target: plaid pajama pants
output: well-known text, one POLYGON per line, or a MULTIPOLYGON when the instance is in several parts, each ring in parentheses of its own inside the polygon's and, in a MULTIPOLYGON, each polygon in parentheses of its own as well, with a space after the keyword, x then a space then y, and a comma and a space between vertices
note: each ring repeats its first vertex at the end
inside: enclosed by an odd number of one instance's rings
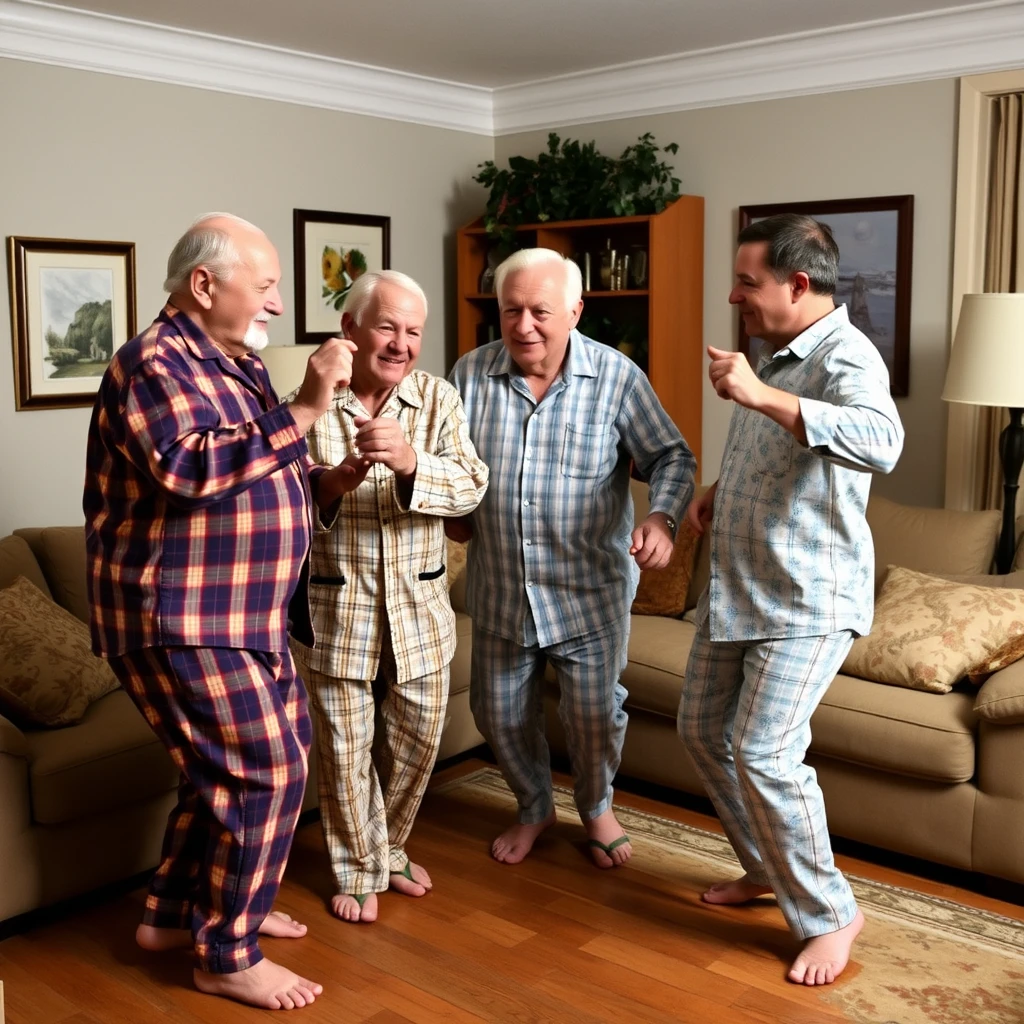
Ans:
POLYGON ((444 725, 449 686, 449 665, 424 676, 398 684, 390 639, 384 639, 376 681, 340 679, 303 666, 303 672, 314 708, 318 743, 321 822, 338 893, 360 894, 387 890, 391 873, 401 872, 409 860, 405 848, 434 766, 444 725), (375 718, 378 705, 383 727, 375 738, 375 718))
POLYGON ((628 693, 619 681, 627 660, 629 621, 628 615, 596 633, 578 637, 545 648, 524 646, 473 626, 470 700, 477 727, 489 743, 506 782, 518 801, 518 822, 529 825, 543 821, 554 809, 549 750, 545 736, 543 698, 546 663, 552 664, 560 689, 559 716, 564 726, 574 779, 574 799, 581 818, 586 822, 612 808, 612 782, 620 762, 627 721, 624 703, 628 693))
POLYGON ((289 653, 279 655, 231 648, 145 648, 109 660, 114 673, 168 750, 182 773, 177 805, 170 814, 160 864, 149 886, 143 922, 161 928, 191 928, 200 969, 214 973, 232 973, 247 969, 263 959, 257 943, 258 928, 273 906, 287 861, 304 792, 311 732, 306 695, 289 653))
POLYGON ((706 623, 698 629, 690 653, 678 716, 679 730, 743 869, 754 884, 771 886, 791 931, 801 940, 840 929, 850 923, 857 912, 853 892, 833 861, 823 799, 814 771, 803 762, 811 738, 810 718, 852 646, 852 632, 843 631, 825 636, 742 642, 711 642, 706 623))

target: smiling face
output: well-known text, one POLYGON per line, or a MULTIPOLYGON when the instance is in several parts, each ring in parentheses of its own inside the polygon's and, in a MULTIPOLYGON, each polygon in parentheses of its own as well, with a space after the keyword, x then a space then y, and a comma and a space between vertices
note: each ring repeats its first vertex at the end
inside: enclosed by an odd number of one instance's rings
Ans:
POLYGON ((359 397, 392 389, 411 371, 420 353, 426 314, 422 299, 391 282, 381 282, 377 286, 364 310, 359 325, 348 312, 343 314, 342 327, 344 335, 354 341, 358 350, 353 356, 352 389, 359 397))
POLYGON ((550 377, 561 367, 568 344, 569 333, 577 324, 583 305, 581 300, 569 308, 566 302, 566 270, 562 264, 551 261, 509 273, 502 283, 499 299, 502 340, 513 361, 528 376, 550 377))
POLYGON ((806 290, 806 285, 791 278, 778 282, 767 264, 768 242, 747 242, 739 246, 735 261, 735 282, 729 297, 729 303, 738 306, 744 328, 749 337, 760 338, 774 346, 787 343, 800 332, 793 327, 799 315, 797 300, 806 290))

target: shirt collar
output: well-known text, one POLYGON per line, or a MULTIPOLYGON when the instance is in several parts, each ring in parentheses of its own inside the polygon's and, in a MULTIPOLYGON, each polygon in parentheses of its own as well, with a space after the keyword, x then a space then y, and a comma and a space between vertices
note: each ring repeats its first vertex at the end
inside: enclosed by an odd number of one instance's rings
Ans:
POLYGON ((849 319, 846 304, 841 304, 831 312, 814 323, 774 355, 792 354, 798 358, 805 358, 826 338, 837 330, 845 326, 849 326, 849 319))
MULTIPOLYGON (((597 375, 587 344, 588 339, 574 328, 569 335, 566 358, 560 375, 566 379, 572 376, 596 377, 597 375)), ((489 376, 511 375, 516 372, 516 366, 504 343, 500 343, 487 372, 489 376)))

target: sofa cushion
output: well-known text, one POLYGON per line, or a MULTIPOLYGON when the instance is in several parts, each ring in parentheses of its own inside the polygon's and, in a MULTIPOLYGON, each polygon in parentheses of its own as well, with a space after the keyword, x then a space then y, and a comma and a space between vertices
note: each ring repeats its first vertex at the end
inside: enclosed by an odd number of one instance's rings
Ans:
POLYGON ((119 690, 91 704, 80 723, 62 730, 30 730, 25 733, 30 750, 30 782, 34 822, 53 825, 95 815, 116 807, 147 799, 176 788, 180 776, 170 756, 126 693, 119 690))
POLYGON ((874 541, 876 588, 884 579, 888 565, 895 564, 920 572, 940 574, 980 574, 989 572, 994 555, 1001 523, 1001 514, 997 511, 962 511, 906 506, 872 494, 868 504, 866 516, 874 541))
POLYGON ((943 695, 887 686, 874 682, 841 674, 833 681, 812 718, 811 752, 867 767, 919 778, 951 783, 969 781, 975 773, 975 737, 974 692, 957 690, 943 695))
POLYGON ((23 576, 47 596, 51 596, 47 583, 32 549, 25 539, 19 536, 11 535, 0 540, 0 589, 10 586, 19 576, 23 576))
POLYGON ((1024 723, 1024 660, 1019 660, 991 676, 982 686, 977 695, 974 705, 975 712, 985 720, 1007 725, 1024 723))
POLYGON ((877 600, 871 635, 856 639, 842 669, 847 675, 944 694, 976 664, 1012 637, 1024 633, 1024 590, 965 585, 894 566, 890 569, 877 600))
POLYGON ((53 727, 66 726, 79 720, 90 703, 117 688, 119 683, 107 663, 92 653, 88 627, 54 602, 24 577, 18 577, 13 584, 0 592, 0 709, 17 723, 53 727))
POLYGON ((679 526, 671 558, 667 566, 658 570, 642 570, 631 611, 635 615, 676 617, 683 614, 687 607, 687 599, 700 537, 685 521, 679 526))
POLYGON ((54 600, 88 625, 90 618, 90 611, 87 587, 86 554, 84 527, 48 527, 41 530, 38 558, 54 600))
POLYGON ((683 620, 663 617, 632 615, 631 620, 627 665, 621 680, 628 693, 626 706, 674 718, 677 714, 685 671, 690 650, 696 630, 692 624, 683 620))
POLYGON ((1021 660, 1024 656, 1024 631, 1010 639, 990 653, 980 662, 972 666, 967 673, 967 679, 970 683, 981 685, 993 674, 1021 660))

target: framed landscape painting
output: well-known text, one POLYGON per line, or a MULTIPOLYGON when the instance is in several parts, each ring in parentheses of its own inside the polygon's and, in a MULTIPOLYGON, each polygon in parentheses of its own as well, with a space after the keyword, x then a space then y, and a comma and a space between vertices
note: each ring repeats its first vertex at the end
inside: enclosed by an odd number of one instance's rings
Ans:
POLYGON ((51 409, 91 405, 113 352, 136 334, 135 258, 134 243, 21 237, 8 237, 8 256, 11 297, 16 410, 51 409))
POLYGON ((390 217, 295 209, 293 217, 296 327, 296 343, 318 344, 339 333, 342 307, 354 281, 365 272, 390 268, 390 217))
MULTIPOLYGON (((851 322, 868 336, 879 350, 889 370, 891 391, 895 397, 909 394, 909 361, 913 220, 913 195, 900 195, 857 199, 775 204, 739 207, 740 231, 752 222, 775 214, 791 212, 808 215, 828 225, 840 250, 839 280, 835 298, 837 304, 846 304, 851 322)), ((740 350, 750 355, 750 341, 740 324, 740 350)))

